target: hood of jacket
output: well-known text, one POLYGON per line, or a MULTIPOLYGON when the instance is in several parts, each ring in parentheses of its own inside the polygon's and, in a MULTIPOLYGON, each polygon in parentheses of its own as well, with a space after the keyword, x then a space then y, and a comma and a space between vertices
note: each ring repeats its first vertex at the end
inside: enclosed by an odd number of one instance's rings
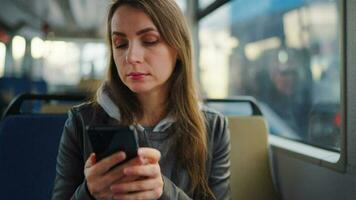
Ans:
MULTIPOLYGON (((109 116, 119 121, 121 121, 121 116, 120 111, 118 107, 114 102, 110 94, 111 92, 106 82, 104 82, 98 89, 96 94, 98 103, 109 116)), ((155 125, 152 131, 153 132, 163 132, 167 129, 176 121, 173 116, 172 116, 168 114, 165 118, 162 119, 159 123, 155 125)), ((144 131, 144 127, 141 125, 137 123, 130 125, 131 128, 135 128, 140 131, 144 131)))

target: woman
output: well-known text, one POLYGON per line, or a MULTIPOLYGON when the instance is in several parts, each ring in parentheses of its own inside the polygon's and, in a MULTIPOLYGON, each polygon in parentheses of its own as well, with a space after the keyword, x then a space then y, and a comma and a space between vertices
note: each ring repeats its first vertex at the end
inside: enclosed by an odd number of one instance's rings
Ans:
POLYGON ((226 121, 223 116, 198 105, 197 95, 193 86, 191 41, 185 20, 174 0, 116 0, 110 7, 107 26, 110 51, 110 60, 107 81, 99 88, 95 101, 86 103, 73 108, 65 125, 58 156, 56 180, 52 199, 217 199, 229 199, 229 159, 230 147, 226 121), (125 159, 125 153, 118 152, 97 162, 93 153, 84 127, 95 124, 113 125, 117 124, 134 126, 138 134, 140 148, 137 157, 123 164, 115 166, 125 159))

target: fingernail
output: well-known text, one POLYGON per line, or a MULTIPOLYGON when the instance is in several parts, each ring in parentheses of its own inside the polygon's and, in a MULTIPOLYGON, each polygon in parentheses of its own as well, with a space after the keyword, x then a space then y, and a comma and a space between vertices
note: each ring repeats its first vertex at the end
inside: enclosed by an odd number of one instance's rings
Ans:
POLYGON ((144 153, 143 152, 143 150, 139 148, 137 153, 140 154, 144 153))
POLYGON ((94 153, 92 153, 91 157, 92 155, 91 160, 93 163, 96 163, 96 154, 94 153))
POLYGON ((126 155, 124 152, 119 152, 118 157, 119 160, 125 159, 126 155))

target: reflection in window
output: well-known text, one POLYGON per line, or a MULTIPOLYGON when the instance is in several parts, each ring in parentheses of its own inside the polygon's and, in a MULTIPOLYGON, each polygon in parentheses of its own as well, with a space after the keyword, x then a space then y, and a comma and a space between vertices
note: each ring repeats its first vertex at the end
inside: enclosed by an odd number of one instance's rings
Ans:
POLYGON ((272 0, 268 1, 260 0, 234 0, 225 4, 212 13, 200 20, 199 25, 200 57, 200 80, 205 93, 208 97, 217 98, 239 95, 250 95, 257 98, 269 123, 271 133, 330 149, 339 150, 340 146, 340 127, 341 123, 340 106, 340 62, 337 0, 314 0, 310 1, 272 0))

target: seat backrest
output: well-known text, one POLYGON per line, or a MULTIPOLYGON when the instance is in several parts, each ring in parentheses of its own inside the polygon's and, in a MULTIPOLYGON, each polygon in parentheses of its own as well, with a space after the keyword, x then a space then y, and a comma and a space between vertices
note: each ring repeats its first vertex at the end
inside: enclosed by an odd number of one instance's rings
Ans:
POLYGON ((54 182, 55 174, 56 160, 59 142, 67 115, 65 114, 32 114, 30 115, 25 114, 21 115, 10 115, 3 120, 0 125, 0 189, 1 199, 10 199, 14 200, 27 199, 46 200, 51 199, 51 195, 54 182))
POLYGON ((55 105, 49 104, 44 104, 46 105, 42 105, 40 112, 43 113, 53 113, 51 114, 58 113, 65 113, 69 111, 74 105, 72 104, 53 104, 55 105))
POLYGON ((231 192, 233 200, 245 199, 248 200, 258 200, 262 199, 267 200, 277 199, 277 198, 274 188, 268 160, 267 127, 265 120, 260 116, 234 116, 232 117, 228 117, 229 124, 229 128, 231 135, 231 192))
POLYGON ((205 99, 203 100, 205 105, 209 107, 217 110, 226 116, 245 116, 258 115, 262 115, 262 113, 258 105, 256 100, 253 97, 249 96, 237 96, 232 98, 218 99, 205 99))
POLYGON ((31 91, 31 82, 30 80, 26 78, 8 77, 3 77, 1 78, 0 79, 0 91, 7 91, 11 93, 13 94, 11 95, 16 95, 24 92, 28 92, 31 91))

